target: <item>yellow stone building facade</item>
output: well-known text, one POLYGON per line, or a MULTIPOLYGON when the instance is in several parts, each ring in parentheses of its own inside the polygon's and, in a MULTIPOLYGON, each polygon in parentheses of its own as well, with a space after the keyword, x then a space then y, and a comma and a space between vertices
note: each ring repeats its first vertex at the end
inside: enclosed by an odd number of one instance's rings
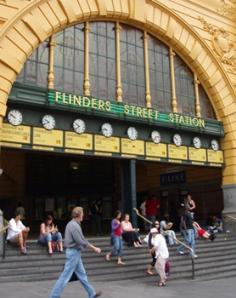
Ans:
MULTIPOLYGON (((200 81, 210 100, 215 112, 218 121, 222 121, 225 135, 221 140, 221 145, 224 155, 224 167, 222 171, 222 185, 224 200, 224 213, 236 217, 236 24, 235 20, 236 12, 236 3, 232 0, 150 0, 30 0, 0 0, 0 120, 1 126, 7 110, 8 98, 12 86, 27 60, 37 47, 54 34, 68 27, 82 22, 97 21, 106 21, 121 22, 140 29, 161 40, 171 48, 181 57, 194 73, 196 85, 200 81)), ((89 83, 85 66, 84 94, 89 96, 89 83)), ((117 88, 117 102, 122 101, 122 94, 121 87, 118 81, 117 88)), ((151 109, 150 96, 150 91, 146 88, 146 107, 151 109)), ((48 88, 53 87, 53 71, 49 69, 48 88)), ((174 97, 172 103, 173 113, 177 112, 174 97)), ((146 80, 149 80, 148 76, 146 72, 146 80)))

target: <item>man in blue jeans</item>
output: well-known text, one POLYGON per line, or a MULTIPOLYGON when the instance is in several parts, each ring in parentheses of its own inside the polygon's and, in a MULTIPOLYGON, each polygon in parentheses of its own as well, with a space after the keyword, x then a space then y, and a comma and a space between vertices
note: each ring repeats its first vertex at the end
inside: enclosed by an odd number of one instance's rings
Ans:
MULTIPOLYGON (((193 218, 188 206, 185 206, 185 210, 183 215, 181 217, 181 228, 184 234, 184 236, 186 243, 190 246, 192 250, 190 253, 191 256, 195 258, 197 258, 197 256, 195 253, 195 232, 193 224, 193 218)), ((179 253, 180 254, 184 254, 183 250, 184 246, 183 245, 179 245, 177 249, 179 253)))
POLYGON ((69 281, 74 272, 88 294, 88 298, 93 298, 101 296, 102 292, 95 292, 94 288, 92 287, 88 281, 86 271, 85 271, 81 257, 81 252, 87 247, 89 247, 97 253, 101 253, 101 249, 90 244, 84 237, 81 227, 81 223, 83 219, 83 207, 75 207, 72 211, 72 220, 67 224, 65 232, 65 238, 64 245, 66 249, 66 260, 65 264, 64 269, 56 283, 50 295, 50 298, 59 298, 66 285, 69 281))

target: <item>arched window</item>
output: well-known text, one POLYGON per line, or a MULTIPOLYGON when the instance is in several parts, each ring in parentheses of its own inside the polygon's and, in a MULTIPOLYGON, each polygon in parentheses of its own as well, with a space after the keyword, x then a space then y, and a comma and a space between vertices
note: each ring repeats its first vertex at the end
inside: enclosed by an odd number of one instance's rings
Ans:
POLYGON ((121 34, 120 44, 121 50, 121 77, 123 93, 123 100, 124 102, 141 106, 146 106, 145 97, 145 80, 144 59, 143 36, 143 32, 141 31, 126 25, 122 25, 121 34))
POLYGON ((196 77, 182 59, 176 54, 172 55, 172 50, 161 41, 141 30, 119 23, 99 21, 95 22, 82 23, 66 29, 58 33, 49 41, 42 43, 26 62, 23 70, 17 78, 18 82, 28 85, 48 88, 53 86, 56 90, 73 93, 78 95, 89 94, 94 97, 113 101, 118 100, 118 92, 120 101, 142 107, 148 106, 163 112, 172 112, 172 108, 175 104, 175 96, 177 101, 177 113, 195 116, 198 109, 198 93, 200 105, 201 117, 215 119, 215 115, 207 95, 202 86, 196 83, 196 77), (49 85, 49 73, 52 69, 54 76, 53 83, 49 85), (49 60, 49 49, 54 57, 54 65, 49 60), (88 57, 88 65, 85 65, 86 57, 88 57), (175 82, 176 95, 173 86, 175 82), (199 92, 194 92, 197 87, 199 92), (149 89, 151 100, 149 99, 149 89))
POLYGON ((115 43, 115 32, 114 28, 115 24, 108 22, 90 22, 89 47, 89 63, 90 85, 90 91, 91 95, 98 98, 105 99, 116 100, 116 76, 115 43))
POLYGON ((150 86, 152 101, 152 107, 162 111, 171 112, 171 94, 170 65, 169 52, 169 48, 157 39, 150 36, 148 43, 149 58, 150 80, 150 86))
POLYGON ((175 68, 176 93, 177 101, 177 105, 178 113, 189 114, 187 115, 195 116, 195 102, 194 81, 194 76, 190 69, 187 66, 180 57, 176 55, 174 60, 175 68))
POLYGON ((43 43, 32 53, 32 54, 28 59, 25 64, 21 72, 17 77, 17 81, 27 85, 29 85, 41 87, 45 87, 47 86, 48 66, 48 41, 47 41, 43 43))

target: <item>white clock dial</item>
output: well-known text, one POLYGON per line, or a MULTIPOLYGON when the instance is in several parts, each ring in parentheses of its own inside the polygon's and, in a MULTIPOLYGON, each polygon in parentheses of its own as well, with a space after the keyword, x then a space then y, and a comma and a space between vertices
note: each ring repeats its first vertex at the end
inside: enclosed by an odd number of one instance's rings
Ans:
POLYGON ((136 140, 138 136, 138 132, 136 128, 134 127, 129 127, 127 130, 127 134, 130 139, 132 140, 136 140))
POLYGON ((7 118, 10 124, 14 125, 16 126, 21 124, 23 120, 23 118, 22 113, 18 110, 13 109, 15 110, 10 110, 7 116, 7 118))
POLYGON ((44 115, 42 119, 42 123, 44 128, 48 130, 51 130, 55 128, 56 122, 53 116, 51 115, 44 115))
POLYGON ((152 130, 151 137, 154 143, 158 144, 158 142, 159 144, 161 140, 161 136, 159 132, 155 130, 153 132, 152 130))
POLYGON ((201 139, 198 137, 194 137, 193 140, 193 144, 196 149, 200 149, 201 147, 201 139))
POLYGON ((85 122, 81 119, 78 119, 74 120, 73 124, 73 128, 76 133, 81 134, 85 132, 86 127, 85 122))
POLYGON ((109 123, 106 123, 102 124, 101 128, 102 134, 106 137, 111 137, 113 133, 113 129, 111 124, 109 123))
POLYGON ((181 146, 182 144, 182 139, 180 135, 179 134, 175 134, 173 137, 173 141, 176 146, 181 146))
POLYGON ((215 151, 219 150, 219 144, 217 140, 213 139, 212 141, 211 139, 211 148, 215 151))

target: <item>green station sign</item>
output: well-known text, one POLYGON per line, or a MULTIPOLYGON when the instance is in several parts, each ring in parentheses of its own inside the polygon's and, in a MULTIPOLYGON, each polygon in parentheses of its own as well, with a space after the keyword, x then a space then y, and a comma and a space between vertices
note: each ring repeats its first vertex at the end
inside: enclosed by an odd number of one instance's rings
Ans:
POLYGON ((223 127, 221 122, 215 120, 211 120, 188 116, 175 113, 164 113, 152 108, 141 107, 119 102, 95 98, 91 96, 84 96, 53 90, 48 90, 48 102, 50 105, 54 105, 69 109, 77 110, 79 112, 87 112, 112 118, 116 118, 136 121, 139 122, 145 122, 151 124, 169 127, 180 128, 213 134, 221 136, 223 135, 223 127))

